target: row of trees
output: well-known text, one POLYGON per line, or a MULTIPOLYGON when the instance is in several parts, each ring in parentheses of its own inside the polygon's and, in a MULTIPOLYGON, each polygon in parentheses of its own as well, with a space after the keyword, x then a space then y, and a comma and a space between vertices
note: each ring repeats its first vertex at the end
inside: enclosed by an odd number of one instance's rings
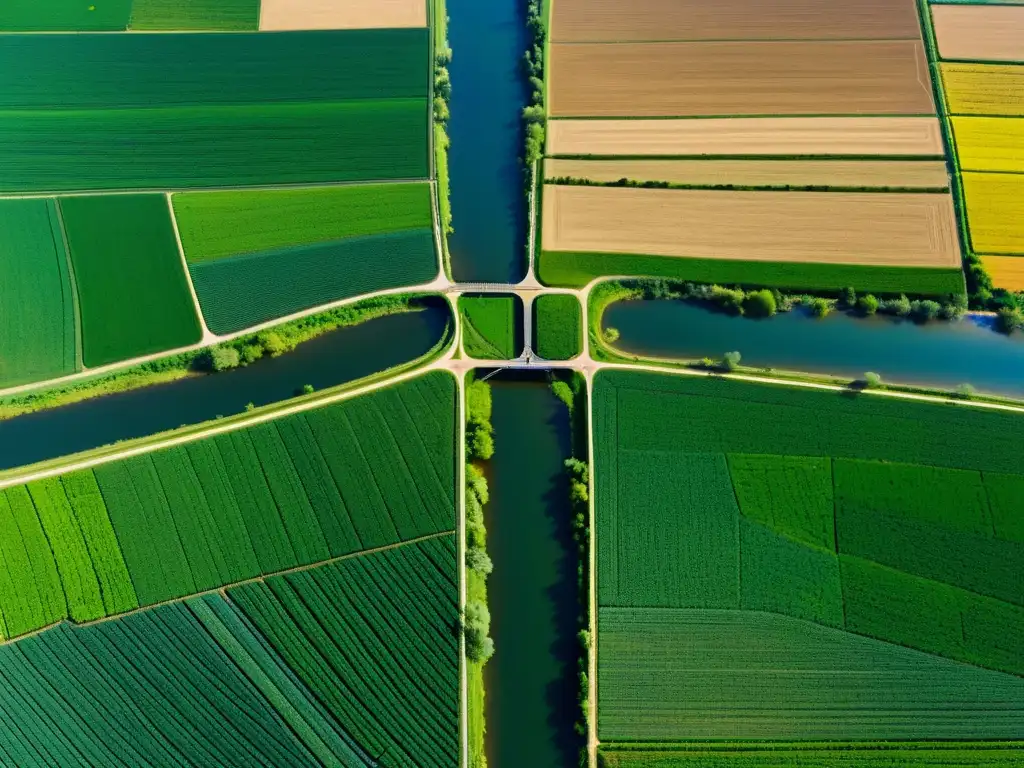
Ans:
MULTIPOLYGON (((466 509, 466 566, 479 578, 484 580, 494 569, 486 548, 486 532, 483 510, 489 500, 489 492, 485 475, 474 462, 491 459, 494 452, 493 438, 491 390, 485 381, 472 381, 467 388, 466 402, 467 412, 466 445, 467 454, 465 499, 466 509)), ((490 634, 490 613, 485 603, 471 599, 467 604, 463 623, 467 659, 483 664, 494 654, 494 644, 490 634)))
POLYGON ((525 74, 531 89, 530 103, 523 109, 523 117, 525 136, 524 161, 528 168, 543 157, 544 151, 546 125, 544 71, 544 53, 546 37, 546 28, 542 13, 541 0, 527 0, 527 27, 531 37, 531 45, 524 55, 525 74))

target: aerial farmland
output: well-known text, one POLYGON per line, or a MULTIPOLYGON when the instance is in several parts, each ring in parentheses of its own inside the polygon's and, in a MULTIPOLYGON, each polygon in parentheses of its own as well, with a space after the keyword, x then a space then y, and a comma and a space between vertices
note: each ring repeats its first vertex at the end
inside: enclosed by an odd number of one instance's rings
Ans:
POLYGON ((8 0, 0 6, 0 742, 0 765, 15 768, 177 766, 356 768, 1016 768, 1024 764, 1024 409, 1024 5, 1015 0, 717 0, 8 0))

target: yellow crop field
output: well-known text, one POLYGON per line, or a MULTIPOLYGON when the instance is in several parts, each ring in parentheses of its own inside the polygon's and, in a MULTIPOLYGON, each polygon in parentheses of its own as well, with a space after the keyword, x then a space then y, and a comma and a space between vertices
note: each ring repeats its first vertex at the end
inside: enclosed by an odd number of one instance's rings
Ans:
POLYGON ((1010 118, 960 116, 952 119, 957 150, 960 160, 961 168, 966 171, 992 171, 1024 173, 1024 118, 1010 118))
POLYGON ((1024 65, 997 65, 966 63, 942 63, 940 67, 951 114, 958 115, 987 115, 1024 116, 1024 65))
POLYGON ((1014 256, 982 256, 983 266, 990 276, 995 287, 1015 292, 1024 291, 1024 257, 1014 256))
POLYGON ((972 244, 975 251, 986 254, 1024 254, 1024 175, 996 173, 974 173, 964 172, 963 177, 969 230, 972 244))

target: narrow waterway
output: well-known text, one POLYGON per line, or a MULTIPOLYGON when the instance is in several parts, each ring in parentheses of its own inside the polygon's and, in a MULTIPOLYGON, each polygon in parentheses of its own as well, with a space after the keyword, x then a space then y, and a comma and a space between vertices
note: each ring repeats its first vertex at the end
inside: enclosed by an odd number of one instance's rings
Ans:
POLYGON ((525 251, 527 220, 521 163, 523 136, 520 114, 528 98, 521 61, 528 42, 525 26, 525 4, 520 0, 447 0, 449 44, 454 54, 450 67, 452 90, 448 131, 450 136, 449 166, 454 234, 448 238, 453 275, 460 282, 518 282, 525 274, 525 251))
POLYGON ((727 351, 740 351, 743 365, 827 374, 856 379, 868 371, 878 373, 885 382, 951 389, 967 382, 979 392, 1016 397, 1024 397, 1024 333, 1007 336, 992 330, 991 318, 970 316, 956 322, 933 321, 922 325, 909 320, 880 316, 865 318, 836 313, 824 319, 815 319, 800 309, 759 320, 734 316, 691 303, 673 300, 625 301, 609 306, 603 318, 603 327, 614 327, 622 334, 614 347, 632 354, 697 359, 705 357, 720 358, 727 351))
POLYGON ((0 422, 0 469, 9 469, 183 426, 242 412, 248 403, 260 406, 287 399, 307 384, 318 390, 352 381, 420 357, 441 339, 451 314, 446 303, 439 300, 418 311, 383 317, 324 334, 278 357, 263 359, 246 367, 217 374, 197 376, 28 414, 0 422))
POLYGON ((555 398, 545 380, 512 378, 506 372, 491 380, 496 453, 490 464, 490 502, 486 510, 488 548, 495 566, 487 585, 495 653, 485 668, 487 753, 489 768, 563 768, 576 765, 581 743, 572 729, 577 713, 577 615, 576 576, 577 562, 572 536, 567 481, 562 462, 572 453, 568 410, 555 398))

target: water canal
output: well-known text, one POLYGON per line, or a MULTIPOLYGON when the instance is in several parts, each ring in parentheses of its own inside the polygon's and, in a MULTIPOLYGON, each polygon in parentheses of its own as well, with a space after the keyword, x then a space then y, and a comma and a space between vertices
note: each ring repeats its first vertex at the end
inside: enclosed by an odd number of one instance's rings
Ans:
POLYGON ((524 3, 519 0, 447 0, 449 45, 454 55, 449 68, 452 86, 448 132, 451 140, 449 163, 454 234, 448 237, 453 277, 460 282, 518 282, 525 274, 525 252, 527 217, 521 161, 523 138, 521 112, 528 98, 521 61, 528 44, 524 3))
POLYGON ((436 301, 423 310, 381 317, 326 333, 278 357, 264 359, 246 367, 211 375, 203 375, 84 401, 0 421, 0 469, 8 469, 212 419, 241 412, 250 402, 258 407, 290 398, 307 383, 319 390, 364 377, 423 356, 442 338, 451 315, 446 302, 436 301))
POLYGON ((880 374, 885 382, 953 389, 966 382, 982 393, 1018 397, 1024 396, 1024 337, 1002 335, 991 328, 991 318, 970 316, 956 322, 935 321, 921 325, 910 320, 879 316, 864 318, 835 313, 824 319, 815 319, 800 309, 759 320, 734 316, 685 301, 674 300, 624 301, 608 306, 602 319, 604 327, 616 327, 621 335, 614 347, 631 354, 691 359, 720 358, 726 351, 740 351, 743 365, 835 375, 852 379, 870 371, 880 374))
POLYGON ((495 653, 485 668, 487 755, 489 768, 560 768, 576 765, 581 744, 572 729, 577 713, 577 613, 576 572, 578 562, 572 537, 568 482, 562 463, 572 454, 568 408, 554 397, 547 382, 504 373, 491 380, 496 453, 490 464, 490 502, 485 511, 489 551, 495 567, 487 583, 495 653))

